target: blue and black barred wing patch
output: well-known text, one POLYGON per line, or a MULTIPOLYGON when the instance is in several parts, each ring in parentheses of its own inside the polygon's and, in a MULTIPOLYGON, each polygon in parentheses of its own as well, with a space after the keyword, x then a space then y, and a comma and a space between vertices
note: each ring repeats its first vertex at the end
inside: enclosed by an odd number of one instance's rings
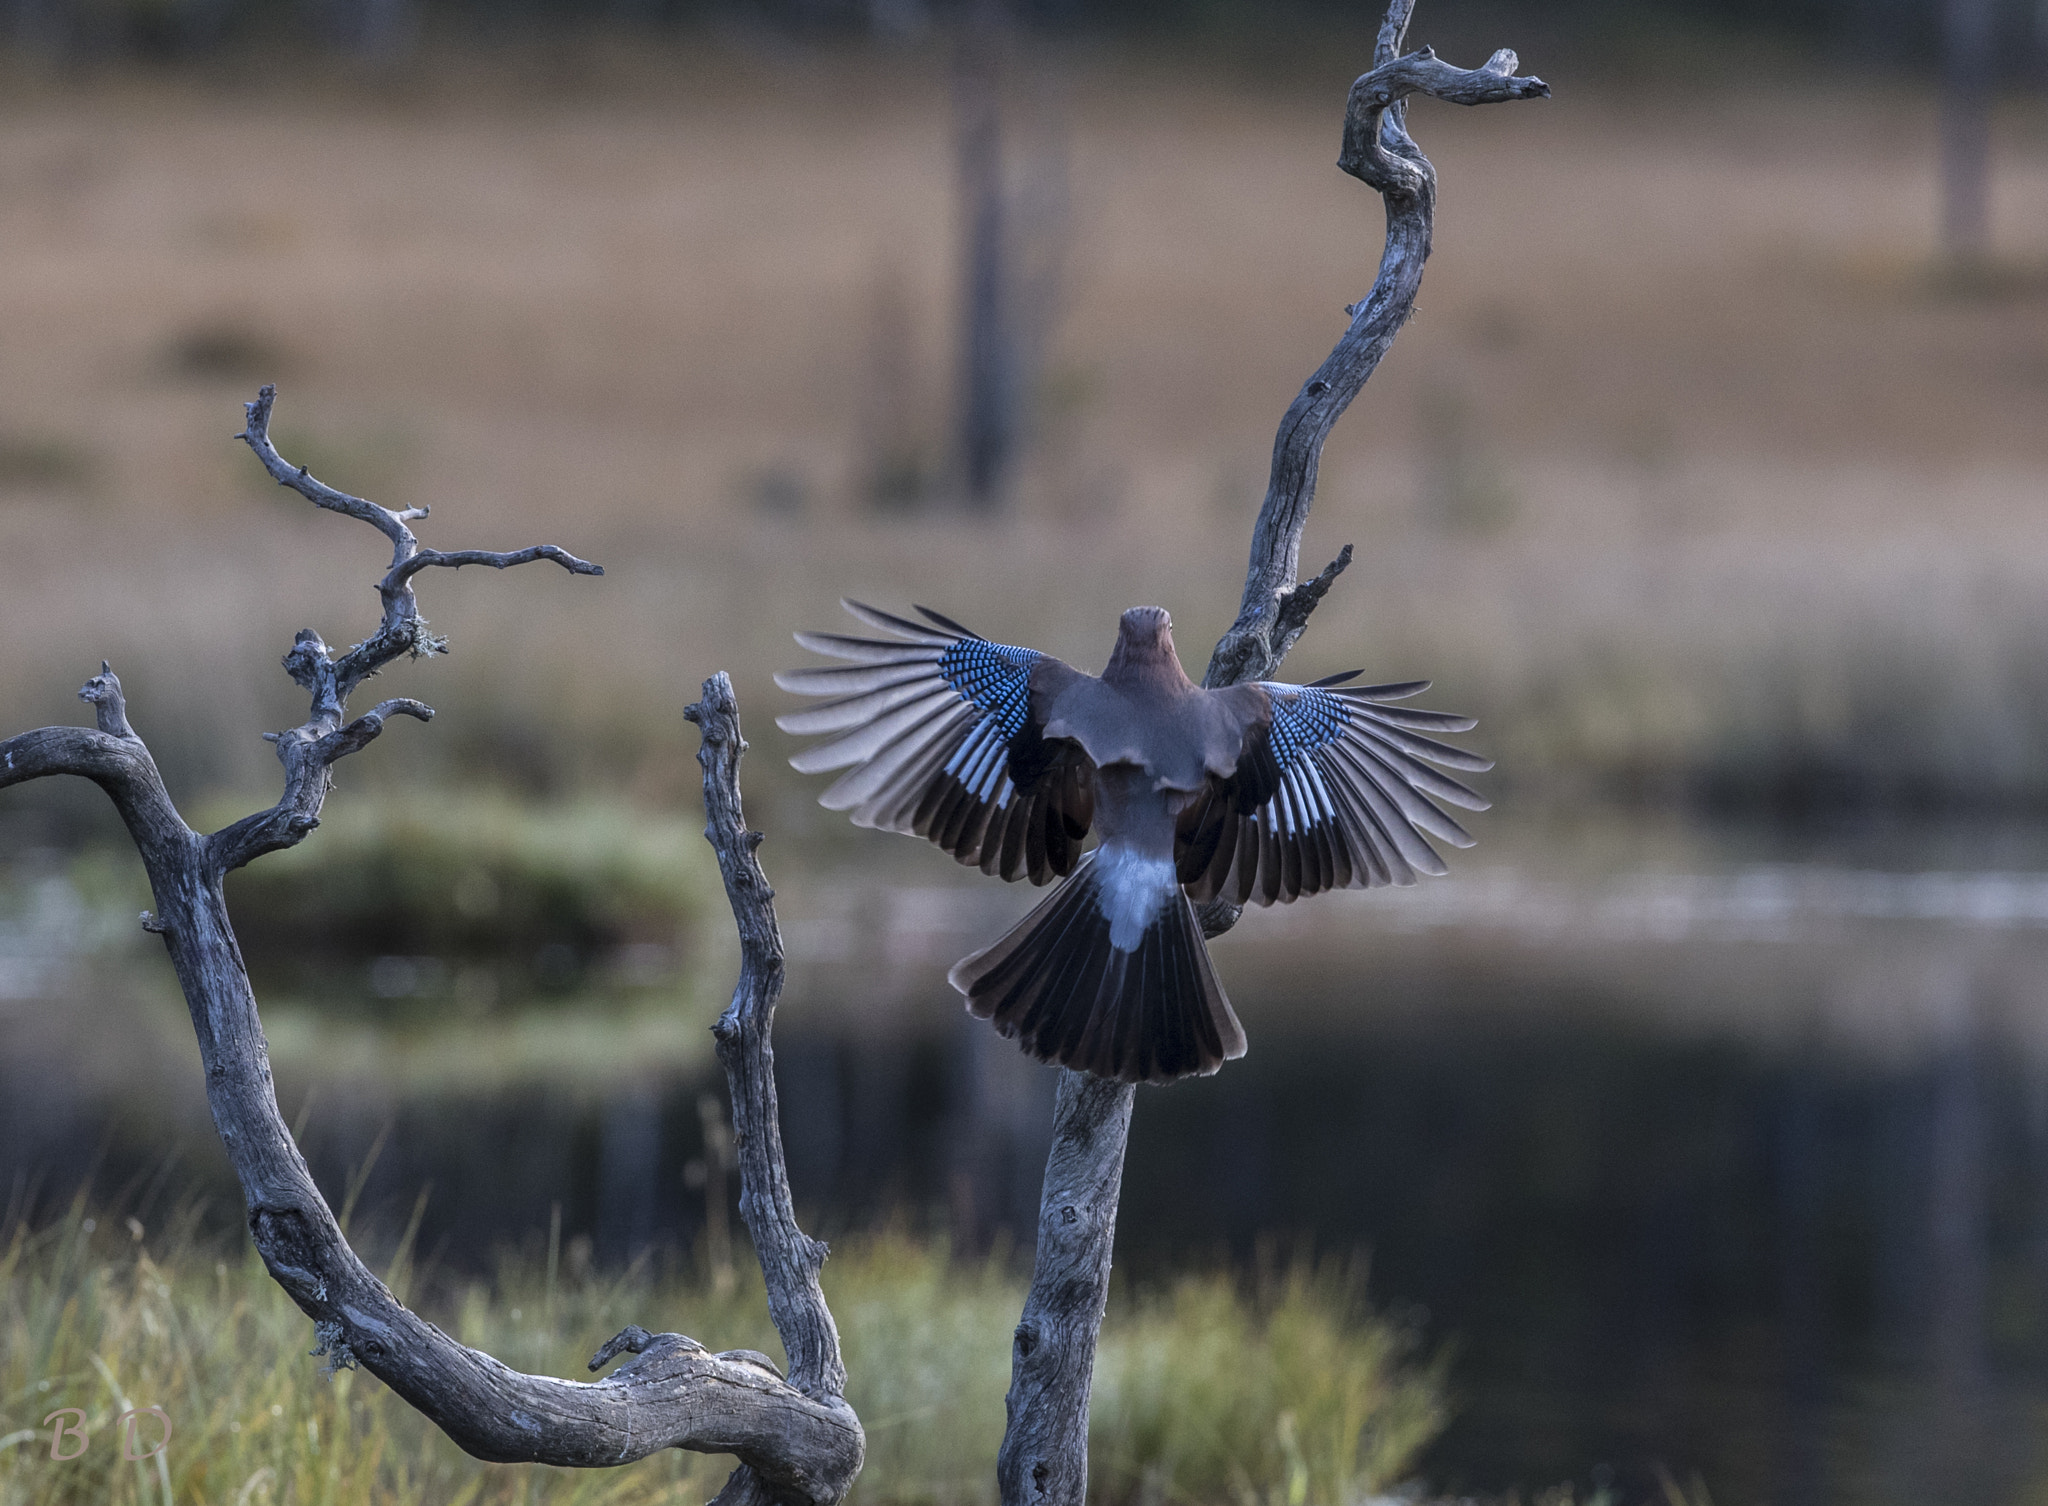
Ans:
POLYGON ((1424 734, 1467 731, 1476 724, 1469 718, 1393 705, 1427 689, 1427 682, 1349 688, 1346 674, 1308 686, 1263 682, 1225 693, 1245 697, 1248 726, 1237 769, 1229 779, 1213 781, 1184 811, 1178 823, 1177 860, 1181 881, 1198 901, 1220 897, 1238 904, 1285 902, 1327 889, 1414 883, 1418 874, 1441 875, 1447 871, 1430 838, 1465 848, 1474 840, 1443 806, 1484 811, 1490 802, 1440 769, 1484 772, 1492 762, 1424 734))
POLYGON ((848 811, 856 824, 925 837, 966 863, 1007 879, 1026 877, 1040 884, 1073 871, 1092 820, 1093 784, 1087 758, 1069 741, 1043 739, 1041 707, 1079 672, 1037 651, 992 642, 923 607, 921 624, 850 601, 842 603, 853 616, 894 636, 888 640, 815 633, 796 634, 801 646, 850 663, 777 674, 778 686, 800 694, 829 697, 825 704, 777 718, 786 732, 825 737, 790 759, 802 773, 847 770, 819 799, 829 809, 848 811))

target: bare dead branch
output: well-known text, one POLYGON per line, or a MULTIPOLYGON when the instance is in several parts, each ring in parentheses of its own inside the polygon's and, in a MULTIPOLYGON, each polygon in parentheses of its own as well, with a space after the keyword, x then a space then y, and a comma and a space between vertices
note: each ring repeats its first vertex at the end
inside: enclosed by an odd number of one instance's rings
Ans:
POLYGON ((255 401, 245 405, 246 421, 244 430, 235 436, 247 443, 274 480, 322 508, 364 521, 382 532, 394 545, 394 566, 416 551, 417 542, 406 524, 410 519, 427 517, 429 509, 423 508, 396 512, 362 498, 338 491, 312 477, 305 466, 292 467, 276 450, 267 432, 277 392, 273 384, 263 385, 255 401))
MULTIPOLYGON (((392 716, 432 717, 418 700, 390 698, 358 718, 344 721, 347 692, 380 661, 377 634, 338 664, 316 632, 300 631, 283 665, 313 701, 306 724, 274 736, 287 784, 277 806, 202 838, 178 816, 145 745, 128 723, 120 683, 107 664, 79 693, 94 706, 98 728, 49 727, 0 742, 0 787, 59 773, 91 779, 106 789, 125 819, 150 879, 156 908, 142 917, 145 929, 162 937, 190 1009, 215 1126, 243 1190, 251 1236, 270 1273, 313 1321, 329 1369, 361 1367, 376 1375, 468 1452, 484 1460, 596 1467, 627 1463, 671 1446, 738 1456, 748 1499, 794 1506, 832 1506, 844 1497, 864 1455, 861 1428, 839 1394, 845 1372, 814 1275, 823 1247, 791 1247, 768 1266, 775 1315, 802 1370, 794 1384, 752 1350, 713 1354, 692 1338, 631 1326, 597 1351, 591 1369, 631 1354, 608 1378, 594 1383, 523 1374, 455 1341, 402 1305, 350 1249, 277 1109, 261 1020, 223 898, 224 874, 255 856, 296 842, 317 825, 331 764, 374 741, 392 716), (791 1297, 787 1275, 807 1258, 809 1277, 791 1297)), ((743 1205, 774 1209, 793 1232, 776 1136, 766 1028, 774 994, 749 993, 745 982, 733 1010, 755 1033, 732 1080, 750 1153, 742 1162, 743 1205)), ((419 555, 406 523, 425 509, 395 513, 329 488, 280 460, 266 438, 273 389, 249 406, 248 442, 275 476, 321 506, 370 522, 392 539, 401 565, 419 555)), ((427 563, 510 564, 549 557, 582 574, 598 571, 551 545, 511 555, 439 554, 427 563)), ((396 593, 403 622, 417 620, 409 585, 385 592, 387 633, 396 593)), ((765 1253, 778 1235, 772 1218, 753 1225, 765 1253)), ((739 745, 735 719, 725 773, 733 772, 739 745)), ((766 907, 764 880, 753 898, 766 907)))
POLYGON ((430 567, 460 568, 467 565, 483 565, 498 569, 541 560, 554 560, 573 574, 604 575, 603 567, 589 563, 554 545, 539 545, 516 551, 498 552, 479 550, 442 551, 420 549, 409 559, 394 566, 379 589, 388 592, 423 569, 430 567))
POLYGON ((320 811, 330 784, 329 769, 333 763, 364 748, 380 734, 390 716, 405 715, 426 722, 436 714, 431 707, 406 697, 384 701, 368 713, 330 732, 317 732, 318 719, 299 728, 265 735, 275 744, 286 771, 286 793, 277 805, 234 823, 205 839, 209 856, 223 874, 267 853, 294 845, 319 825, 320 811))
POLYGON ((1272 676, 1322 592, 1303 603, 1297 597, 1300 541, 1312 506, 1323 445, 1332 427, 1369 378, 1412 313, 1431 243, 1436 185, 1435 170, 1405 130, 1406 98, 1418 93, 1469 105, 1548 96, 1550 90, 1540 79, 1516 77, 1516 54, 1503 48, 1480 70, 1460 70, 1442 62, 1429 49, 1398 57, 1413 0, 1394 0, 1380 31, 1374 69, 1354 82, 1347 105, 1339 167, 1382 193, 1388 226, 1378 274, 1368 297, 1351 306, 1351 323, 1327 359, 1305 383, 1278 426, 1265 498, 1254 526, 1246 582, 1237 619, 1217 645, 1203 682, 1212 687, 1272 676))
POLYGON ((431 721, 435 714, 432 708, 410 698, 395 698, 382 702, 368 713, 320 739, 313 749, 314 757, 329 766, 340 758, 359 751, 378 736, 389 716, 402 714, 424 722, 431 721))
POLYGON ((79 698, 94 705, 99 730, 62 726, 40 728, 0 742, 0 788, 42 777, 68 774, 93 781, 110 796, 136 844, 181 849, 199 840, 176 811, 148 749, 128 724, 119 679, 104 660, 100 671, 79 690, 79 698))
POLYGON ((1083 1503, 1087 1494, 1087 1416, 1097 1338, 1106 1306, 1123 1159, 1135 1097, 1135 1086, 1062 1068, 1056 1096, 1053 1142, 1043 1185, 1032 1288, 1013 1336, 1013 1380, 1006 1398, 1006 1433, 998 1455, 998 1479, 1003 1503, 1083 1503))
POLYGON ((603 569, 551 544, 504 552, 477 550, 440 551, 421 548, 408 523, 429 516, 428 507, 394 510, 326 485, 281 457, 268 434, 277 391, 267 383, 245 408, 246 425, 238 437, 248 444, 272 478, 320 507, 370 524, 392 542, 393 562, 378 585, 383 614, 375 632, 338 657, 312 628, 300 629, 282 664, 311 700, 308 720, 298 728, 268 735, 285 769, 285 789, 275 806, 242 819, 207 838, 207 856, 224 874, 266 853, 293 845, 317 828, 334 761, 358 751, 379 735, 392 713, 430 719, 432 710, 416 700, 388 700, 369 714, 344 725, 348 698, 359 685, 401 655, 428 656, 445 652, 446 641, 431 634, 420 615, 412 578, 424 569, 478 564, 500 569, 543 560, 556 561, 572 574, 603 575, 603 569))
MULTIPOLYGON (((277 1110, 260 1020, 228 919, 218 863, 178 816, 139 737, 52 726, 0 742, 0 787, 55 773, 88 777, 108 789, 127 821, 150 878, 157 908, 144 924, 164 939, 190 1007, 217 1129, 244 1190, 251 1234, 271 1273, 316 1324, 323 1350, 334 1366, 368 1368, 477 1458, 595 1467, 629 1462, 670 1446, 737 1455, 754 1470, 769 1496, 796 1506, 828 1506, 842 1498, 862 1455, 861 1431, 841 1400, 808 1396, 749 1350, 715 1355, 684 1335, 638 1333, 637 1342, 607 1346, 636 1358, 595 1385, 522 1374, 456 1342, 400 1304, 349 1248, 277 1110)), ((367 739, 387 715, 424 713, 416 702, 388 701, 335 736, 367 739)), ((118 711, 118 683, 103 671, 95 700, 103 720, 118 711)))
MULTIPOLYGON (((704 682, 701 699, 684 713, 699 729, 707 837, 717 856, 741 944, 742 968, 730 1005, 714 1027, 718 1055, 727 1075, 741 1178, 740 1212, 752 1238, 766 1283, 770 1314, 790 1360, 789 1382, 806 1396, 836 1409, 851 1432, 854 1450, 848 1484, 859 1467, 864 1443, 858 1420, 843 1400, 846 1376, 836 1327, 818 1281, 828 1248, 805 1235, 796 1222, 781 1141, 770 1032, 784 977, 784 952, 770 887, 756 855, 764 834, 747 829, 738 782, 739 764, 746 749, 731 681, 722 671, 704 682)), ((727 1506, 758 1499, 760 1484, 745 1467, 735 1472, 718 1499, 727 1506)))
MULTIPOLYGON (((378 629, 317 675, 330 681, 335 714, 357 686, 400 655, 426 656, 445 652, 445 641, 430 634, 419 615, 411 577, 427 567, 479 564, 500 568, 547 559, 560 563, 573 574, 603 575, 603 569, 550 544, 505 553, 477 550, 448 551, 423 550, 407 523, 430 516, 429 507, 396 511, 326 485, 310 475, 305 466, 294 467, 279 454, 268 434, 276 393, 273 385, 264 385, 255 401, 245 405, 247 422, 238 437, 247 443, 273 479, 320 507, 369 523, 393 543, 392 564, 378 585, 384 612, 378 629)), ((324 703, 322 693, 293 669, 294 677, 316 695, 316 715, 324 703)), ((329 653, 321 644, 322 660, 329 653)))
POLYGON ((79 727, 51 726, 20 734, 0 743, 0 788, 51 775, 75 775, 100 784, 118 803, 124 800, 141 803, 167 800, 151 759, 137 740, 79 727))
MULTIPOLYGON (((1382 193, 1388 227, 1378 273, 1368 297, 1350 308, 1351 323, 1329 357, 1306 382, 1278 425, 1266 495, 1255 523, 1239 616, 1215 647, 1203 684, 1218 687, 1272 676, 1353 554, 1349 545, 1311 581, 1297 581, 1300 544, 1314 496, 1321 451, 1332 427, 1371 375, 1412 312, 1430 246, 1435 194, 1435 171, 1405 130, 1405 99, 1419 93, 1467 105, 1546 96, 1541 80, 1515 77, 1516 56, 1503 48, 1481 70, 1458 70, 1428 51, 1399 55, 1414 0, 1392 0, 1377 39, 1374 69, 1354 83, 1347 105, 1340 167, 1382 193)), ((1006 1433, 997 1468, 1003 1506, 1084 1506, 1087 1481, 1087 1414, 1096 1341, 1106 1302, 1117 1205, 1135 1087, 1063 1070, 1055 1108, 1054 1141, 1044 1184, 1033 1282, 1016 1334, 1006 1433)), ((1200 912, 1205 935, 1218 935, 1237 922, 1239 908, 1218 903, 1200 912)))

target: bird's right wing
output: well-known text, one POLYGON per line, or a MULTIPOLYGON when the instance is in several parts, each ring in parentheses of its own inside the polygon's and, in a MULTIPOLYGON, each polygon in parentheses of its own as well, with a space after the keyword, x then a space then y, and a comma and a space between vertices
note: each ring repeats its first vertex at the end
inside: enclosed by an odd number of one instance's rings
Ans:
POLYGON ((848 769, 819 799, 826 808, 849 811, 856 824, 925 837, 964 863, 1011 881, 1026 876, 1036 885, 1072 873, 1093 820, 1092 765, 1076 743, 1043 737, 1044 707, 1081 672, 1036 651, 992 642, 925 608, 926 626, 847 600, 843 606, 860 620, 897 636, 894 641, 798 632, 801 646, 850 663, 844 666, 807 668, 775 675, 776 684, 797 694, 833 697, 823 705, 777 718, 784 731, 826 736, 790 759, 801 773, 848 769))

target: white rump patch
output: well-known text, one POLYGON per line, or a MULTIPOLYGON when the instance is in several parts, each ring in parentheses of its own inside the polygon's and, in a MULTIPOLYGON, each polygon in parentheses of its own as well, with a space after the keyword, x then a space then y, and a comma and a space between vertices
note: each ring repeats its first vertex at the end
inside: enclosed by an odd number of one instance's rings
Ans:
POLYGON ((1097 850, 1095 864, 1096 902, 1100 911, 1111 923, 1110 939, 1113 948, 1134 953, 1178 887, 1175 865, 1170 857, 1147 857, 1127 848, 1106 845, 1097 850))

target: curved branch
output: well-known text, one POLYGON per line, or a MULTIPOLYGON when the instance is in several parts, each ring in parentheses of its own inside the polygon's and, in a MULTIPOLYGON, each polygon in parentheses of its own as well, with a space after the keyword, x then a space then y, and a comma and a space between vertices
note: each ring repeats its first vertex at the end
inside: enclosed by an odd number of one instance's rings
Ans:
POLYGON ((393 563, 378 585, 384 612, 378 629, 331 664, 326 664, 327 649, 319 646, 324 667, 306 666, 318 683, 310 683, 294 668, 294 678, 315 694, 315 716, 331 711, 336 719, 352 690, 400 655, 428 656, 445 652, 446 642, 426 631, 410 581, 425 567, 482 564, 500 568, 549 558, 575 574, 602 575, 604 568, 580 559, 555 545, 543 545, 506 553, 477 550, 447 551, 423 550, 407 523, 431 515, 427 506, 397 511, 336 489, 312 477, 305 466, 294 467, 278 453, 268 433, 276 396, 275 385, 265 384, 254 401, 245 404, 246 424, 240 435, 278 484, 296 491, 317 506, 369 523, 392 541, 393 563))
POLYGON ((421 549, 409 559, 393 566, 379 590, 390 591, 421 570, 430 567, 460 568, 469 565, 483 565, 498 569, 541 560, 551 560, 560 564, 572 574, 603 576, 603 567, 583 560, 554 545, 539 545, 516 551, 498 552, 479 550, 441 551, 421 549))
POLYGON ((274 481, 296 491, 316 506, 364 521, 382 532, 393 544, 395 565, 410 557, 417 549, 417 542, 406 522, 430 515, 426 507, 398 512, 326 485, 311 476, 305 466, 293 466, 281 457, 269 436, 269 424, 276 397, 275 384, 264 384, 255 401, 245 405, 245 429, 234 437, 247 443, 274 481))
POLYGON ((1347 105, 1339 167, 1382 193, 1388 226, 1378 274, 1368 297, 1351 307, 1351 325, 1287 409, 1276 434, 1267 491, 1254 527, 1247 576, 1237 619, 1217 645, 1202 683, 1213 687, 1272 676, 1306 624, 1308 613, 1329 585, 1326 579, 1306 602, 1298 598, 1312 583, 1296 584, 1300 543, 1313 502, 1322 449, 1332 427, 1363 387, 1412 313, 1431 244, 1436 181, 1434 169, 1405 130, 1405 100, 1416 93, 1469 105, 1549 96, 1542 80, 1515 76, 1516 54, 1503 48, 1480 70, 1460 70, 1440 61, 1430 49, 1397 57, 1413 0, 1395 0, 1381 29, 1375 68, 1354 82, 1347 105))
POLYGON ((406 715, 426 723, 436 715, 431 707, 410 698, 393 698, 332 732, 320 733, 314 724, 265 736, 275 744, 286 769, 286 792, 277 804, 223 828, 204 839, 209 860, 223 875, 267 853, 293 846, 320 825, 320 813, 330 782, 328 771, 337 760, 361 750, 378 737, 391 715, 406 715))
MULTIPOLYGON (((630 1348, 636 1357, 602 1382, 588 1384, 523 1374, 457 1342, 406 1308, 362 1263, 344 1239, 277 1109, 260 1018, 229 920, 214 852, 180 820, 139 737, 53 726, 0 742, 0 787, 53 774, 74 774, 102 784, 122 811, 148 873, 158 909, 145 925, 163 938, 189 1005, 217 1130, 244 1191, 252 1237, 271 1274, 314 1322, 330 1366, 367 1368, 474 1456, 494 1461, 596 1466, 626 1463, 670 1446, 740 1456, 774 1499, 798 1506, 831 1506, 843 1497, 862 1456, 859 1424, 837 1396, 814 1396, 779 1377, 764 1358, 743 1350, 717 1356, 680 1334, 620 1336, 598 1361, 630 1348)), ((366 741, 389 714, 424 715, 417 702, 392 701, 332 736, 366 741)), ((89 686, 103 722, 121 715, 118 684, 109 670, 89 686)))
POLYGON ((80 688, 79 698, 95 706, 98 730, 66 726, 44 727, 0 742, 0 788, 52 775, 72 775, 93 781, 110 796, 139 850, 184 851, 199 839, 180 817, 146 746, 128 724, 120 681, 104 660, 100 672, 80 688))
MULTIPOLYGON (((742 1184, 740 1211, 754 1243, 766 1282, 770 1314, 790 1359, 789 1384, 843 1416, 855 1439, 854 1471, 859 1468, 862 1437, 858 1421, 842 1399, 846 1377, 837 1330, 818 1281, 828 1248, 805 1235, 796 1221, 782 1147, 771 1041, 773 1018, 784 978, 784 952, 768 882, 756 855, 764 834, 747 829, 737 780, 746 747, 730 678, 722 672, 703 682, 702 699, 684 712, 700 729, 707 840, 715 850, 741 942, 742 968, 730 1005, 714 1027, 718 1056, 727 1073, 742 1184)), ((728 1506, 759 1499, 760 1483, 745 1468, 736 1472, 718 1499, 728 1506)))
POLYGON ((313 628, 301 628, 282 662, 288 674, 311 698, 308 720, 298 728, 268 735, 285 769, 285 789, 275 806, 243 818, 206 839, 206 855, 222 874, 266 853, 293 846, 318 826, 332 763, 361 749, 380 734, 389 715, 403 714, 429 720, 433 711, 414 699, 387 700, 366 716, 344 724, 347 702, 354 689, 400 655, 429 656, 446 652, 446 641, 432 634, 419 614, 412 578, 427 567, 478 564, 500 569, 541 560, 556 561, 572 574, 602 576, 604 569, 551 544, 507 552, 422 550, 408 523, 430 515, 427 507, 396 511, 329 486, 282 458, 268 435, 277 389, 267 383, 245 408, 246 424, 240 435, 274 480, 323 508, 369 523, 392 541, 394 561, 378 585, 383 610, 378 629, 338 658, 313 628))
MULTIPOLYGON (((157 907, 143 925, 162 937, 189 1007, 214 1122, 244 1194, 251 1236, 271 1275, 312 1320, 329 1368, 367 1368, 468 1452, 485 1460, 593 1467, 623 1464, 673 1446, 740 1457, 742 1494, 791 1506, 832 1506, 843 1498, 864 1456, 860 1424, 838 1394, 845 1375, 815 1276, 824 1249, 806 1242, 768 1264, 776 1226, 751 1219, 791 1354, 802 1367, 794 1384, 753 1351, 712 1354, 690 1337, 630 1327, 598 1350, 590 1369, 631 1354, 608 1378, 594 1383, 523 1374, 453 1339, 405 1307, 363 1264, 346 1241, 277 1108, 264 1033, 223 894, 224 873, 262 852, 293 844, 316 826, 331 764, 374 741, 391 716, 432 717, 421 702, 394 697, 353 721, 342 721, 349 682, 314 631, 301 630, 283 663, 315 703, 307 724, 273 736, 286 769, 286 794, 276 807, 202 839, 178 816, 146 747, 128 723, 119 680, 107 665, 79 693, 95 707, 98 728, 49 727, 0 742, 0 788, 47 775, 72 774, 99 782, 119 807, 146 867, 157 907), (788 1260, 810 1264, 792 1308, 788 1260)), ((745 1139, 755 1148, 742 1163, 743 1209, 767 1207, 794 1231, 781 1171, 766 1034, 774 999, 750 970, 731 1013, 753 1032, 730 1067, 745 1139), (763 1150, 774 1158, 771 1178, 760 1168, 763 1150)), ((405 563, 418 555, 405 522, 421 513, 395 514, 294 473, 279 478, 323 506, 368 520, 391 536, 405 563)), ((251 409, 247 439, 274 475, 284 466, 265 436, 273 391, 267 387, 251 409)), ((552 557, 585 574, 597 571, 550 545, 515 556, 441 556, 428 563, 513 563, 552 557)), ((748 909, 775 930, 758 867, 748 909)), ((731 780, 740 746, 735 718, 723 775, 731 780)), ((738 823, 737 785, 729 806, 738 823)))
MULTIPOLYGON (((1347 105, 1341 167, 1383 194, 1387 221, 1386 241, 1375 283, 1333 351, 1302 388, 1279 424, 1267 491, 1253 530, 1249 564, 1238 617, 1216 646, 1202 683, 1214 688, 1272 676, 1353 554, 1350 544, 1313 579, 1297 582, 1300 543, 1312 505, 1323 443, 1411 315, 1431 241, 1435 171, 1405 130, 1405 99, 1419 92, 1466 105, 1544 96, 1550 91, 1540 80, 1515 77, 1516 55, 1503 49, 1482 70, 1456 70, 1424 51, 1398 56, 1414 0, 1392 0, 1379 35, 1374 69, 1354 83, 1347 105)), ((1004 1506, 1082 1506, 1086 1497, 1087 1414, 1096 1341, 1106 1304, 1118 1199, 1135 1086, 1062 1070, 1055 1112, 1054 1141, 1043 1189, 1033 1283, 1015 1337, 1008 1423, 997 1470, 1004 1506)), ((1208 937, 1230 929, 1241 911, 1221 902, 1204 906, 1200 919, 1208 937)))

